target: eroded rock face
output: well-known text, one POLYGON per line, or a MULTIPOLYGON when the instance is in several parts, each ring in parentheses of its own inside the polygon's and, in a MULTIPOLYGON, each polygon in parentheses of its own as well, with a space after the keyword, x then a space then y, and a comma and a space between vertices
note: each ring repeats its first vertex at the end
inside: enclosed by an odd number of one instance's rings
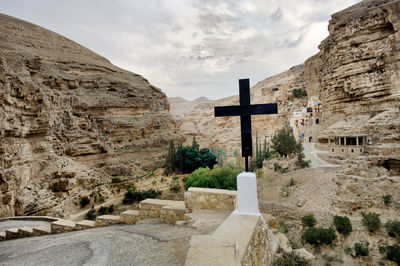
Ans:
MULTIPOLYGON (((400 71, 399 67, 400 57, 399 33, 400 21, 400 1, 372 0, 362 2, 340 12, 333 14, 329 24, 329 37, 324 40, 319 47, 320 52, 306 61, 305 78, 308 94, 320 96, 325 124, 328 128, 321 136, 325 137, 330 134, 356 134, 360 133, 373 135, 373 142, 391 146, 398 146, 400 139, 400 114, 399 110, 400 100, 400 71)), ((395 154, 400 152, 399 147, 390 153, 395 154)))
MULTIPOLYGON (((252 116, 253 145, 255 145, 257 133, 261 144, 265 138, 270 139, 274 135, 276 131, 282 129, 286 124, 292 112, 306 105, 306 99, 294 99, 292 95, 293 89, 305 88, 304 78, 304 65, 300 65, 293 67, 287 71, 259 82, 251 88, 251 104, 274 103, 278 103, 278 110, 279 114, 252 116)), ((226 152, 228 157, 233 157, 236 152, 241 156, 240 117, 214 117, 214 106, 235 105, 239 105, 239 95, 223 99, 202 104, 195 106, 190 112, 185 115, 180 123, 180 128, 181 132, 186 138, 186 143, 190 144, 194 135, 195 135, 201 148, 210 147, 221 148, 226 152)))
POLYGON ((78 201, 78 195, 90 192, 93 187, 108 183, 113 170, 121 166, 132 175, 139 175, 161 164, 168 140, 176 138, 177 130, 176 124, 169 113, 169 106, 165 94, 141 76, 121 69, 111 64, 108 60, 73 42, 57 34, 32 24, 4 15, 0 15, 0 199, 0 217, 14 215, 41 213, 61 216, 78 201))

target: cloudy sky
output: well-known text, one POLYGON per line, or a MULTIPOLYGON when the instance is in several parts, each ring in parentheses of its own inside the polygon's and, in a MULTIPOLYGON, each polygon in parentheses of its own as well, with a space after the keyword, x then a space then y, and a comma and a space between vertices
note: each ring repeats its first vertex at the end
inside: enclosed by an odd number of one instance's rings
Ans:
POLYGON ((113 64, 144 76, 154 85, 160 88, 169 96, 178 96, 188 99, 194 99, 201 96, 216 99, 238 94, 238 78, 250 78, 251 85, 272 75, 277 74, 295 65, 302 63, 309 57, 318 52, 317 46, 328 35, 327 26, 331 14, 354 4, 360 0, 173 0, 70 0, 0 0, 0 12, 34 23, 63 35, 85 46, 110 60, 113 64))

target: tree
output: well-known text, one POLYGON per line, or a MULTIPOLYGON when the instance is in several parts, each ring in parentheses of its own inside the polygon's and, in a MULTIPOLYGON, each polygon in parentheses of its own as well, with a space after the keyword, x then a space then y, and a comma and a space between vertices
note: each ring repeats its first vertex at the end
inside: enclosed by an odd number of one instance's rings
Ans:
POLYGON ((200 150, 201 158, 202 158, 202 162, 201 167, 207 168, 205 167, 212 169, 215 164, 217 164, 216 157, 208 148, 204 148, 200 150))
POLYGON ((200 153, 198 150, 191 148, 193 147, 186 146, 186 147, 179 148, 175 155, 174 161, 176 165, 177 168, 183 173, 189 173, 193 172, 197 168, 201 167, 202 163, 202 158, 200 153))
POLYGON ((196 150, 199 150, 199 145, 196 140, 196 136, 193 136, 192 145, 191 147, 196 150))
POLYGON ((223 149, 221 148, 210 147, 211 152, 217 157, 217 162, 219 166, 223 166, 224 164, 224 159, 228 158, 227 157, 227 155, 223 149))
POLYGON ((168 175, 173 172, 176 167, 175 168, 175 163, 174 159, 176 151, 175 150, 175 146, 173 140, 171 140, 170 143, 168 153, 166 159, 166 175, 168 175))
POLYGON ((282 156, 286 156, 290 154, 298 152, 299 148, 299 146, 294 137, 293 132, 290 126, 287 125, 287 126, 280 131, 272 138, 272 148, 282 156))

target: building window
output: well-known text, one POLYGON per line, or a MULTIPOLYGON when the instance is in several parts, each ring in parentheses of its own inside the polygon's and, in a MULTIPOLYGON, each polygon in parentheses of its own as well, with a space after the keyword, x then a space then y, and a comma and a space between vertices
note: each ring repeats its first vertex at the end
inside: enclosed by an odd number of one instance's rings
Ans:
POLYGON ((332 147, 332 152, 334 152, 334 149, 332 147))
POLYGON ((344 152, 344 149, 342 149, 342 152, 344 152))
POLYGON ((362 149, 360 149, 360 152, 362 152, 362 149))
POLYGON ((354 149, 351 149, 351 152, 354 153, 354 149))
POLYGON ((316 119, 315 123, 318 124, 319 124, 319 119, 316 119))

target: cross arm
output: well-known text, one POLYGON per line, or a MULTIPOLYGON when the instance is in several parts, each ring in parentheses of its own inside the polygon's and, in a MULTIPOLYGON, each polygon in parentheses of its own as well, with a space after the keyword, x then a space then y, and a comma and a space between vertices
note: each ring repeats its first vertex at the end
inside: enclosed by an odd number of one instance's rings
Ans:
POLYGON ((215 117, 230 116, 239 116, 243 113, 242 112, 241 106, 220 106, 218 107, 214 107, 214 111, 215 117))
POLYGON ((277 103, 274 103, 270 104, 257 104, 249 106, 249 113, 252 115, 271 114, 277 114, 278 112, 278 107, 277 103))

